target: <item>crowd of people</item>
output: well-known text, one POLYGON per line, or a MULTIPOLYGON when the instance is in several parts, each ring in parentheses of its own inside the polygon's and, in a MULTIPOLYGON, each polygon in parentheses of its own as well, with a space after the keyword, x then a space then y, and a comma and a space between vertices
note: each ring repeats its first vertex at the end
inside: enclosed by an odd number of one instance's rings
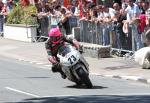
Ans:
POLYGON ((52 17, 51 18, 51 27, 55 27, 57 23, 61 23, 65 30, 67 35, 71 34, 71 30, 69 28, 69 24, 68 19, 73 16, 79 19, 79 21, 85 21, 98 23, 104 25, 101 35, 102 35, 102 45, 110 45, 110 38, 109 31, 111 31, 113 35, 113 41, 115 41, 112 45, 117 48, 122 49, 129 49, 129 50, 133 49, 132 46, 133 41, 132 40, 132 35, 134 35, 135 47, 134 49, 137 50, 141 48, 145 45, 144 40, 144 32, 150 25, 149 21, 150 23, 149 10, 148 12, 149 6, 149 1, 147 0, 122 0, 121 4, 117 2, 115 2, 111 5, 105 5, 105 3, 101 4, 96 4, 91 0, 86 0, 86 2, 84 2, 80 0, 72 0, 72 2, 68 5, 66 7, 62 5, 62 1, 60 0, 54 0, 49 3, 49 2, 45 0, 41 0, 37 5, 39 17, 44 15, 52 17), (134 32, 134 34, 132 33, 130 32, 134 32))
MULTIPOLYGON (((93 0, 70 0, 70 4, 63 6, 64 0, 39 0, 33 4, 37 7, 38 19, 41 20, 40 24, 42 24, 41 27, 44 26, 49 27, 49 24, 51 28, 55 27, 58 25, 64 28, 66 35, 72 34, 71 33, 71 29, 69 29, 69 23, 68 19, 71 17, 76 17, 80 21, 84 21, 93 22, 97 24, 103 24, 104 26, 101 34, 102 36, 102 45, 110 45, 110 38, 109 31, 113 32, 112 33, 112 37, 113 41, 115 41, 112 45, 117 48, 122 49, 129 49, 129 50, 133 49, 132 46, 133 40, 132 42, 132 37, 134 34, 135 49, 136 50, 137 50, 145 46, 144 39, 144 33, 147 28, 150 27, 150 7, 149 0, 121 0, 121 2, 113 2, 112 5, 107 5, 106 3, 102 2, 100 4, 96 4, 93 0), (50 21, 51 22, 47 22, 48 20, 45 22, 42 20, 49 19, 50 16, 50 21), (132 30, 135 34, 131 33, 132 30)), ((11 6, 7 5, 9 4, 8 2, 12 2, 10 4, 12 5, 13 5, 13 0, 7 0, 7 1, 7 3, 0 1, 0 7, 1 12, 7 12, 7 10, 9 10, 10 12, 12 6, 11 6), (2 9, 6 8, 5 5, 1 5, 1 4, 5 4, 10 8, 5 10, 2 9)), ((0 32, 2 32, 2 30, 0 27, 0 32)), ((45 29, 42 31, 46 31, 45 29)))

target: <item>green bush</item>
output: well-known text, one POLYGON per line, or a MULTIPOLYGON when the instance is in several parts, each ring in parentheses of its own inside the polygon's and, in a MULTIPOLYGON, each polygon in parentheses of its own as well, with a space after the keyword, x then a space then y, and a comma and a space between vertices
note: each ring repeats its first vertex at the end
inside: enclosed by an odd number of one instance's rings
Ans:
POLYGON ((35 6, 34 5, 30 5, 25 7, 23 7, 18 4, 18 5, 15 6, 12 11, 8 14, 7 18, 7 22, 5 23, 10 24, 21 24, 32 25, 36 25, 37 23, 37 22, 36 18, 31 16, 31 14, 36 14, 37 12, 37 10, 35 6))

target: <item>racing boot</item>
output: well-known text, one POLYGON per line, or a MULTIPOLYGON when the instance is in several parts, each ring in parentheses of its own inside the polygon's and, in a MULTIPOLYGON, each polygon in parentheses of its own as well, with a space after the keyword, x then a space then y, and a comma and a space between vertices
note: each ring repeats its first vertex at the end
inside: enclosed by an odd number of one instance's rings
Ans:
POLYGON ((56 64, 52 65, 52 72, 57 73, 55 72, 60 72, 62 78, 65 79, 66 79, 66 75, 65 74, 62 70, 61 66, 59 64, 56 64))
POLYGON ((61 77, 64 79, 66 79, 67 76, 65 74, 61 69, 60 71, 61 77))
POLYGON ((52 69, 51 67, 52 71, 52 72, 57 73, 55 72, 59 72, 59 71, 56 65, 52 65, 52 69))

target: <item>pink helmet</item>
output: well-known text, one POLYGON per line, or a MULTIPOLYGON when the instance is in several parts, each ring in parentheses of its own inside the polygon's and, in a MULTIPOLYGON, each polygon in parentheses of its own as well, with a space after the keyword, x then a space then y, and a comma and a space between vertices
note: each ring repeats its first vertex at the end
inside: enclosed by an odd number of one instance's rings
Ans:
POLYGON ((56 28, 52 28, 49 33, 48 36, 49 34, 50 40, 51 42, 55 44, 59 43, 61 39, 62 34, 59 28, 58 27, 56 28))

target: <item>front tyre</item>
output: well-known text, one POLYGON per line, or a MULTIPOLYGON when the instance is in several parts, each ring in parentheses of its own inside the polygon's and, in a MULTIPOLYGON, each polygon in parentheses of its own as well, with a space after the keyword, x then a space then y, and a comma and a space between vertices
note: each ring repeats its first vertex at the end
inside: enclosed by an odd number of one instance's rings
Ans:
POLYGON ((77 73, 81 80, 81 83, 85 84, 87 88, 92 88, 93 86, 90 79, 89 78, 88 74, 81 68, 79 68, 77 72, 77 73))

